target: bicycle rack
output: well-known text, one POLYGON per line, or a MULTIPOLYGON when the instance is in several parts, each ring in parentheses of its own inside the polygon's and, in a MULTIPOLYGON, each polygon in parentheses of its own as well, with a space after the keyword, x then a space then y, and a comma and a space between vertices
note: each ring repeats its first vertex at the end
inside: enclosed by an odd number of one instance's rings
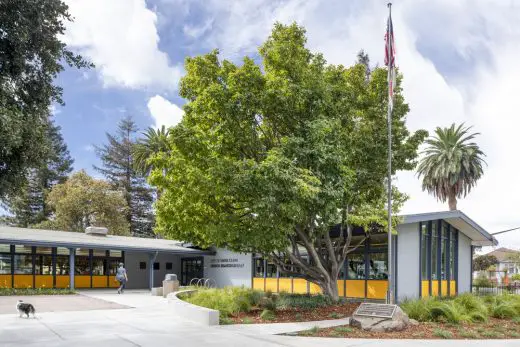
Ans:
POLYGON ((215 288, 216 286, 216 281, 210 278, 192 278, 189 283, 189 286, 202 287, 211 288, 215 288))

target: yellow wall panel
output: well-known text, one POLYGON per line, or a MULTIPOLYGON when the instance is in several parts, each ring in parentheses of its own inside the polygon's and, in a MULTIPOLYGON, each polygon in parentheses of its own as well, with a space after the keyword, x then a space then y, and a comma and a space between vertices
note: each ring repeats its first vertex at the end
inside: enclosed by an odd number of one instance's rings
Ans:
POLYGON ((91 277, 87 275, 75 275, 74 280, 74 284, 75 288, 90 288, 91 286, 91 277))
POLYGON ((363 280, 346 280, 346 295, 347 297, 356 298, 364 298, 365 296, 365 281, 363 280))
POLYGON ((11 275, 0 275, 0 288, 11 288, 12 286, 12 279, 11 275))
POLYGON ((293 281, 293 293, 302 294, 306 294, 307 292, 307 281, 304 279, 298 278, 294 278, 293 281))
POLYGON ((37 288, 53 288, 53 276, 51 275, 36 275, 35 282, 36 289, 37 288))
POLYGON ((427 280, 423 280, 421 284, 421 296, 424 297, 428 297, 429 295, 429 281, 427 280))
POLYGON ((266 278, 266 291, 277 292, 277 278, 266 278))
POLYGON ((345 280, 338 280, 337 282, 338 290, 338 294, 340 297, 344 297, 345 296, 344 289, 345 280))
POLYGON ((438 285, 439 281, 433 281, 432 279, 431 283, 432 287, 432 296, 439 296, 439 290, 438 285))
MULTIPOLYGON (((118 288, 120 285, 119 280, 118 282, 115 278, 115 276, 109 276, 109 280, 108 283, 110 288, 118 288)), ((263 291, 263 288, 262 289, 263 291)))
POLYGON ((33 275, 14 275, 14 287, 17 288, 32 288, 33 286, 33 275))
POLYGON ((456 281, 452 280, 450 282, 450 295, 452 296, 456 295, 456 281))
POLYGON ((322 291, 320 287, 317 284, 310 282, 310 286, 309 290, 310 294, 318 294, 322 293, 322 291))
POLYGON ((263 292, 264 288, 264 278, 255 277, 254 279, 253 277, 253 289, 262 290, 263 292))
POLYGON ((70 284, 70 279, 69 275, 57 275, 56 278, 56 288, 69 288, 70 284))
POLYGON ((388 281, 380 280, 368 280, 367 283, 367 298, 374 299, 385 299, 386 297, 387 292, 388 288, 388 281))
POLYGON ((441 283, 441 295, 443 296, 447 296, 448 294, 448 281, 446 280, 442 280, 441 283))
POLYGON ((98 276, 92 276, 92 287, 95 288, 107 288, 107 276, 102 276, 96 275, 98 276))
POLYGON ((292 279, 290 278, 279 278, 279 292, 284 292, 291 293, 292 289, 292 279))

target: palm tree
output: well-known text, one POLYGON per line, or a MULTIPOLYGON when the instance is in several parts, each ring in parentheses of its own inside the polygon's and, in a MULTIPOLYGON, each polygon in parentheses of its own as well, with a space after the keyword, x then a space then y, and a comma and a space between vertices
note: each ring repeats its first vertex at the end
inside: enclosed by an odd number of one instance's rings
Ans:
POLYGON ((418 167, 418 176, 423 178, 422 183, 422 189, 427 191, 441 201, 444 202, 448 200, 450 210, 457 210, 457 198, 465 197, 472 189, 483 174, 484 154, 475 142, 470 142, 480 133, 475 133, 469 134, 471 127, 464 127, 464 124, 457 126, 453 124, 448 128, 441 128, 439 127, 435 130, 436 136, 425 140, 428 146, 422 154, 424 155, 418 167))
POLYGON ((134 146, 133 151, 134 168, 140 173, 147 176, 154 168, 150 160, 155 154, 161 153, 168 153, 170 149, 168 141, 169 131, 164 125, 160 129, 156 129, 149 127, 143 134, 144 138, 139 139, 134 146))

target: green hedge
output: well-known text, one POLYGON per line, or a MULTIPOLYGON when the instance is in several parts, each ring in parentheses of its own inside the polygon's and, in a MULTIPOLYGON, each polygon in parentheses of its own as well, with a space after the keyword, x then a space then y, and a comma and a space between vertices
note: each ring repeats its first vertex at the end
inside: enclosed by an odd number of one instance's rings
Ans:
POLYGON ((67 295, 76 294, 75 290, 65 289, 41 288, 0 288, 0 296, 12 296, 41 295, 67 295))

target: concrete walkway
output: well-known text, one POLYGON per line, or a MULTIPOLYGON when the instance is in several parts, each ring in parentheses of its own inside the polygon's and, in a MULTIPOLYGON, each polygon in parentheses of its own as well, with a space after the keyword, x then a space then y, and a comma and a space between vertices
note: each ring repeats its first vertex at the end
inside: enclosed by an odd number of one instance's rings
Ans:
POLYGON ((273 333, 305 329, 318 325, 332 324, 334 321, 315 323, 316 322, 207 327, 183 321, 161 297, 152 297, 146 292, 128 292, 121 296, 109 291, 89 291, 81 293, 92 298, 111 301, 117 304, 133 307, 124 309, 54 312, 44 312, 38 315, 36 319, 23 319, 14 314, 0 314, 0 346, 91 346, 101 347, 106 346, 141 346, 145 347, 172 346, 203 346, 272 347, 276 346, 313 347, 317 346, 338 347, 370 346, 399 347, 426 346, 467 347, 505 347, 520 346, 520 340, 493 341, 489 340, 474 341, 452 340, 372 340, 298 337, 271 335, 273 333))

